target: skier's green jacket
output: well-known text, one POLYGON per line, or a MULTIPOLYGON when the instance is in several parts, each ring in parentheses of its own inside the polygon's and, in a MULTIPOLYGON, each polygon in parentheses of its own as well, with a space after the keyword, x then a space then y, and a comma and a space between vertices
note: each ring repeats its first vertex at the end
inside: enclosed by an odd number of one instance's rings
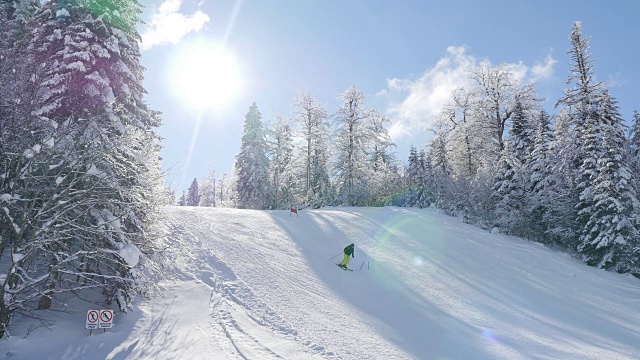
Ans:
POLYGON ((338 265, 344 268, 346 268, 351 258, 351 257, 355 257, 354 254, 354 245, 353 243, 344 248, 344 254, 345 254, 343 259, 338 265))
POLYGON ((344 252, 345 254, 350 256, 355 257, 354 254, 354 244, 351 244, 344 248, 344 252))

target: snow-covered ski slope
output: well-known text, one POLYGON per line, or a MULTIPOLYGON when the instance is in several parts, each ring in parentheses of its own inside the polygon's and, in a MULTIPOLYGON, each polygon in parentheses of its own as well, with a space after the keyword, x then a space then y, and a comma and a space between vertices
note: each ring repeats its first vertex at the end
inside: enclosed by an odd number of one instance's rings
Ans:
POLYGON ((640 279, 595 269, 572 260, 570 256, 515 237, 492 234, 430 209, 382 208, 334 208, 300 211, 299 218, 286 211, 260 211, 229 209, 177 207, 170 209, 166 229, 175 280, 161 282, 166 289, 164 297, 143 301, 132 315, 117 315, 115 328, 88 338, 81 318, 59 323, 53 333, 38 328, 29 338, 0 342, 0 357, 54 359, 485 359, 640 359, 640 279), (355 258, 350 262, 351 273, 335 266, 345 245, 355 242, 355 258), (47 344, 34 351, 30 345, 47 344))

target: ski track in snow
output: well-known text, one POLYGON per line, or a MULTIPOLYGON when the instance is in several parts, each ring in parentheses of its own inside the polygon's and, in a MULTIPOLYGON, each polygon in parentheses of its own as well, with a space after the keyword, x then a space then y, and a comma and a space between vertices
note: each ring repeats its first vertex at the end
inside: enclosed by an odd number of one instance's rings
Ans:
POLYGON ((143 300, 132 314, 116 314, 114 329, 88 337, 77 319, 64 318, 55 326, 66 331, 34 331, 34 340, 0 342, 0 356, 9 360, 36 359, 327 359, 331 360, 390 359, 640 359, 640 282, 634 278, 592 268, 571 259, 569 255, 514 237, 489 233, 431 209, 381 208, 328 208, 320 210, 301 210, 298 218, 287 211, 258 211, 233 209, 169 207, 165 230, 168 279, 159 280, 164 296, 143 300), (356 246, 349 273, 333 265, 342 259, 342 249, 352 241, 356 246), (44 350, 31 350, 33 342, 46 338, 44 350))
POLYGON ((196 221, 200 226, 188 229, 176 224, 185 222, 177 221, 172 227, 171 233, 182 238, 182 247, 199 249, 196 266, 192 270, 196 278, 211 288, 211 322, 222 330, 216 336, 219 343, 226 344, 227 353, 241 359, 282 359, 286 358, 313 359, 316 352, 325 355, 321 347, 306 342, 309 348, 297 352, 292 348, 298 347, 297 342, 303 342, 297 337, 297 333, 290 325, 258 298, 247 284, 239 279, 231 268, 207 247, 212 245, 211 239, 216 238, 216 246, 220 252, 232 254, 239 251, 251 262, 258 262, 269 266, 269 260, 244 249, 242 244, 237 243, 229 233, 243 235, 250 239, 259 240, 260 234, 257 230, 246 230, 243 224, 231 222, 231 226, 237 226, 238 230, 231 230, 227 226, 224 233, 219 232, 209 221, 196 221), (281 338, 275 345, 271 345, 274 335, 281 338), (285 356, 279 355, 277 348, 283 348, 285 356), (228 245, 225 250, 219 249, 224 243, 228 245))

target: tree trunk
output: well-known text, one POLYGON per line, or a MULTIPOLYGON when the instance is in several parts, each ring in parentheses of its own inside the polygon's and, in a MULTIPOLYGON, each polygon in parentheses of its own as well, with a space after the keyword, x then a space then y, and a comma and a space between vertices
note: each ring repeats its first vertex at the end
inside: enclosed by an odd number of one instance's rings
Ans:
POLYGON ((6 333, 6 330, 10 321, 11 313, 10 309, 5 305, 3 299, 4 295, 4 291, 0 291, 0 304, 0 339, 2 339, 6 333))

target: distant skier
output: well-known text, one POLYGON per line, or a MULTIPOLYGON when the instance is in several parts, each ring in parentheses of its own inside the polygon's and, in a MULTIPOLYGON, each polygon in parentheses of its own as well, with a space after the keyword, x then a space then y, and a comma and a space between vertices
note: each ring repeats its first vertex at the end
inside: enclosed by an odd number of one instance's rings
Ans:
POLYGON ((337 265, 339 266, 346 269, 351 257, 355 258, 354 253, 354 245, 353 243, 344 248, 344 255, 345 253, 343 260, 337 265))

